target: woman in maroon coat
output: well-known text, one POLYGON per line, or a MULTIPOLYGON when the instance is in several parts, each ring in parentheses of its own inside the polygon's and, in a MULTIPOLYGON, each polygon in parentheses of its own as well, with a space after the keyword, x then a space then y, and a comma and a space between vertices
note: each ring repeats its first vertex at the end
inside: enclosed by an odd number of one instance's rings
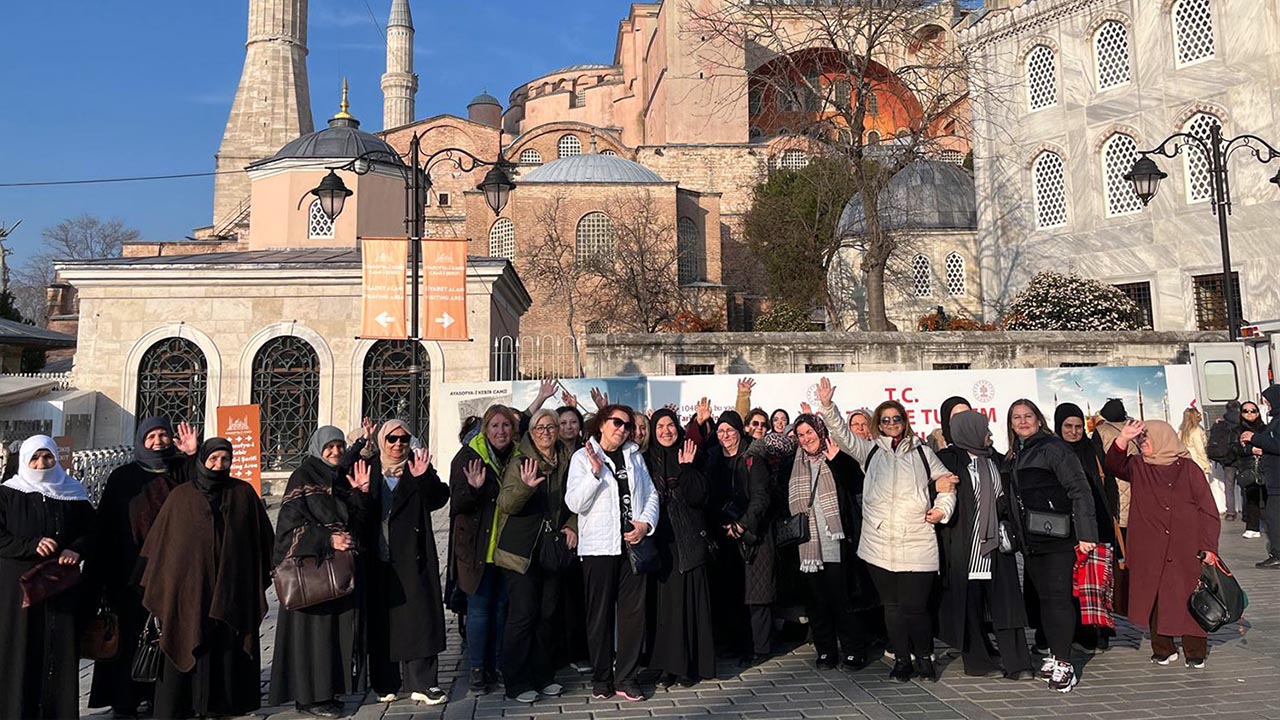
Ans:
POLYGON ((1167 665, 1179 658, 1173 636, 1181 636, 1186 666, 1202 669, 1207 655, 1207 636, 1188 611, 1188 600, 1200 577, 1199 553, 1204 553, 1204 564, 1216 563, 1220 525, 1216 505, 1202 470, 1195 464, 1170 424, 1160 421, 1141 422, 1129 420, 1106 455, 1106 466, 1115 476, 1132 484, 1128 532, 1128 565, 1130 569, 1130 619, 1141 628, 1149 617, 1152 640, 1152 663, 1167 665), (1126 455, 1129 443, 1137 441, 1141 452, 1137 455, 1126 455))

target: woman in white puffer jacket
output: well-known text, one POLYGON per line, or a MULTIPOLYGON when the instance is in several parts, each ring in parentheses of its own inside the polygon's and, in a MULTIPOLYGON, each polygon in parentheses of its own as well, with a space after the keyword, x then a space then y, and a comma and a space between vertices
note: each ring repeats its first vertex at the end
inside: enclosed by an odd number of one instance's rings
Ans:
POLYGON ((817 385, 821 411, 837 444, 856 459, 864 469, 863 522, 857 555, 869 564, 870 573, 883 604, 890 645, 896 659, 889 677, 905 683, 914 676, 937 681, 933 657, 932 623, 927 604, 940 565, 938 539, 934 526, 948 521, 955 508, 955 477, 912 432, 906 411, 900 403, 888 400, 876 408, 872 420, 872 441, 850 433, 833 401, 834 388, 826 377, 817 385))

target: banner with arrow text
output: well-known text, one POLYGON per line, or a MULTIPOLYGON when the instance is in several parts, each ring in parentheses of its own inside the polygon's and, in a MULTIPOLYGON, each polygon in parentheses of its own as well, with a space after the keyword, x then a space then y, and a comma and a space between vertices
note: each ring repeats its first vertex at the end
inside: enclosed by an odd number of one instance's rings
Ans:
POLYGON ((363 238, 361 242, 362 262, 362 322, 360 336, 364 338, 404 340, 408 338, 405 308, 406 293, 405 288, 408 244, 406 238, 363 238))
POLYGON ((443 341, 464 341, 469 339, 467 324, 466 289, 467 241, 463 239, 433 239, 422 242, 423 271, 422 308, 423 339, 443 341))

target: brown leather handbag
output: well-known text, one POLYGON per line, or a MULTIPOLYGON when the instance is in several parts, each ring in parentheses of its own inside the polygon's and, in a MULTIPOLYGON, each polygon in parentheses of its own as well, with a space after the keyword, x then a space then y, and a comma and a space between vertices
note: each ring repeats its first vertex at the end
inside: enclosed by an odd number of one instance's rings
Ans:
POLYGON ((272 572, 273 582, 279 601, 284 608, 290 610, 302 609, 347 596, 355 591, 355 551, 334 551, 330 557, 286 557, 272 572))
POLYGON ((79 584, 82 575, 79 564, 67 565, 59 564, 58 559, 54 557, 35 565, 20 577, 19 583, 22 591, 22 608, 29 608, 70 589, 79 584))
POLYGON ((120 631, 118 617, 110 608, 103 605, 89 622, 80 635, 79 648, 80 658, 98 661, 112 660, 118 655, 120 642, 120 631))

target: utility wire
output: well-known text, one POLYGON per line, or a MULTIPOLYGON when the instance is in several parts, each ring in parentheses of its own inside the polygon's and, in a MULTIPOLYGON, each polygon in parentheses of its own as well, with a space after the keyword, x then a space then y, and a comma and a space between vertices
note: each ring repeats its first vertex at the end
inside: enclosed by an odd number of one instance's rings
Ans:
POLYGON ((223 174, 240 173, 244 171, 215 171, 211 172, 174 174, 168 175, 142 176, 114 178, 82 179, 78 180, 36 181, 0 183, 0 188, 61 186, 95 184, 103 184, 161 180, 207 177, 223 174))

